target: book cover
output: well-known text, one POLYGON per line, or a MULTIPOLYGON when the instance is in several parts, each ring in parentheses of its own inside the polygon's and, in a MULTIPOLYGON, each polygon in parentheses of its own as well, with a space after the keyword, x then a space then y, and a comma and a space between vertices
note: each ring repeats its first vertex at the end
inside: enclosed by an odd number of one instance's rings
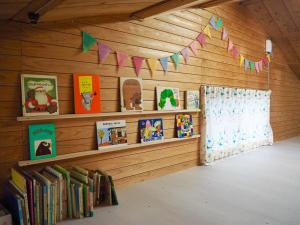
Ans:
POLYGON ((33 160, 48 158, 52 158, 56 156, 56 141, 55 130, 55 126, 52 122, 47 124, 35 124, 29 125, 29 137, 30 155, 30 159, 33 160))
POLYGON ((162 119, 158 118, 159 119, 149 119, 139 120, 139 126, 141 141, 141 143, 143 143, 155 141, 160 141, 164 140, 163 126, 163 122, 162 119))
POLYGON ((186 109, 190 110, 194 110, 199 109, 200 105, 199 95, 199 91, 197 90, 189 90, 187 91, 186 92, 186 100, 185 98, 186 105, 186 109))
POLYGON ((158 86, 156 87, 157 103, 157 109, 159 110, 166 111, 179 110, 180 108, 180 93, 178 88, 168 87, 164 87, 158 86))
POLYGON ((73 75, 74 87, 74 94, 75 112, 76 114, 95 113, 100 113, 101 109, 100 94, 100 79, 98 75, 79 74, 75 74, 73 75))
POLYGON ((57 88, 57 76, 38 75, 22 74, 21 77, 22 101, 23 116, 27 116, 50 115, 58 115, 59 113, 58 95, 57 88))
POLYGON ((192 116, 188 114, 178 114, 176 115, 176 119, 177 137, 180 138, 189 137, 193 136, 193 129, 192 116))
POLYGON ((99 150, 116 145, 127 145, 127 140, 126 121, 124 120, 117 120, 113 121, 100 121, 96 123, 97 131, 97 138, 98 148, 99 150))
POLYGON ((120 77, 120 86, 121 106, 121 110, 122 112, 127 111, 143 111, 143 91, 142 93, 143 88, 142 83, 142 79, 140 78, 120 77))
POLYGON ((5 197, 4 201, 5 205, 12 215, 12 217, 14 224, 19 225, 24 225, 24 220, 22 207, 21 202, 21 197, 17 194, 13 193, 15 192, 11 190, 10 184, 9 184, 5 186, 5 197))

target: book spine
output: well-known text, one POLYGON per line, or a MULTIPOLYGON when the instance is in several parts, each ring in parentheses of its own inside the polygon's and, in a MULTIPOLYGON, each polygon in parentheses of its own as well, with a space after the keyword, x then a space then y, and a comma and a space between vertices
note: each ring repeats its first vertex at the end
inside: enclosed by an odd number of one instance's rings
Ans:
POLYGON ((48 204, 47 191, 48 193, 47 189, 47 186, 45 185, 43 185, 43 217, 44 225, 48 225, 48 204))
POLYGON ((18 211, 19 223, 20 225, 24 225, 24 218, 23 213, 21 200, 18 198, 17 199, 17 203, 18 211))

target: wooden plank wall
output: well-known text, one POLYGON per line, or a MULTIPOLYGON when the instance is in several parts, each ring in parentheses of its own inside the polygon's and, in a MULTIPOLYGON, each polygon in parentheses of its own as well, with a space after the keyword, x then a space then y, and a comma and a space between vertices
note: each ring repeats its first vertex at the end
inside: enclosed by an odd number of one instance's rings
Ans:
MULTIPOLYGON (((73 113, 73 96, 72 73, 92 73, 101 75, 102 112, 119 111, 119 76, 136 76, 131 62, 117 72, 115 55, 111 54, 103 65, 98 65, 96 47, 86 54, 81 53, 81 31, 88 32, 116 50, 125 51, 132 55, 138 55, 157 58, 169 55, 180 50, 194 39, 213 14, 221 16, 231 38, 245 56, 254 60, 262 57, 266 35, 260 26, 248 16, 247 12, 237 6, 225 6, 208 10, 192 9, 176 12, 141 22, 134 21, 110 24, 71 24, 63 26, 39 27, 33 25, 2 23, 0 27, 0 127, 0 185, 8 178, 9 171, 19 160, 28 159, 28 146, 27 123, 17 122, 16 117, 21 115, 20 73, 47 74, 54 74, 58 76, 60 108, 61 114, 73 113)), ((155 86, 159 85, 179 87, 182 100, 186 89, 199 89, 202 84, 209 84, 260 89, 267 89, 267 73, 244 72, 226 50, 226 42, 220 40, 220 31, 211 30, 213 36, 206 49, 199 49, 197 56, 192 56, 187 64, 181 63, 177 71, 172 62, 168 63, 170 70, 165 76, 160 65, 155 76, 152 77, 145 63, 141 72, 144 88, 145 110, 155 110, 155 86)), ((199 141, 192 140, 180 143, 148 147, 67 161, 63 165, 69 166, 74 164, 89 168, 101 168, 112 174, 118 185, 129 184, 176 171, 195 166, 199 163, 199 141)), ((270 85, 272 91, 271 120, 276 142, 300 134, 300 82, 291 71, 275 45, 270 74, 271 78, 270 85)), ((96 149, 95 118, 75 120, 56 121, 57 133, 57 153, 59 154, 96 149)), ((137 143, 138 122, 139 118, 131 117, 127 119, 130 143, 137 143)), ((174 115, 164 115, 166 138, 174 137, 174 115)), ((194 125, 199 133, 200 114, 194 113, 194 125)))

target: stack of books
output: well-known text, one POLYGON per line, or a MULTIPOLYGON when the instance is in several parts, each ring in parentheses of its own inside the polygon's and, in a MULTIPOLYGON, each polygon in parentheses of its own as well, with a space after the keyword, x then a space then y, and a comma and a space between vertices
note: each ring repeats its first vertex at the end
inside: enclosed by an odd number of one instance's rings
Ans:
POLYGON ((58 165, 44 167, 42 171, 27 171, 12 169, 11 174, 11 178, 8 182, 5 188, 5 200, 6 206, 11 213, 15 224, 20 225, 53 225, 60 221, 67 219, 75 218, 92 217, 94 214, 94 206, 100 206, 117 205, 118 202, 112 178, 101 170, 91 171, 78 167, 74 167, 68 170, 58 165))

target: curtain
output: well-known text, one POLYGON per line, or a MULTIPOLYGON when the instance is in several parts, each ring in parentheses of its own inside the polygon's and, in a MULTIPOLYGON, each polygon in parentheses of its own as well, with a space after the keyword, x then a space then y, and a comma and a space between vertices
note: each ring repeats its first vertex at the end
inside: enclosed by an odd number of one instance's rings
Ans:
POLYGON ((209 163, 215 160, 230 156, 248 150, 264 145, 271 145, 273 142, 273 133, 270 124, 270 101, 271 91, 254 90, 234 88, 209 86, 203 86, 201 92, 203 117, 202 130, 202 153, 201 158, 203 163, 209 163))

